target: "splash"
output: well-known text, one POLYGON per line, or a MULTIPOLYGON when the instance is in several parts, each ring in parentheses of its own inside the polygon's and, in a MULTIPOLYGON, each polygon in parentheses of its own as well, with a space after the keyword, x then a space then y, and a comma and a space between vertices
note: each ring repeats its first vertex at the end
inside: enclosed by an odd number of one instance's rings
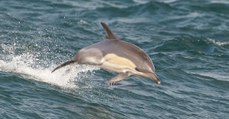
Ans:
POLYGON ((98 67, 86 65, 80 65, 76 64, 73 66, 67 66, 60 69, 53 73, 50 72, 58 65, 52 64, 50 64, 47 66, 40 64, 40 61, 35 54, 27 52, 20 55, 16 55, 14 50, 13 49, 15 48, 8 47, 1 45, 2 50, 3 52, 7 51, 9 53, 10 51, 10 54, 0 54, 5 59, 0 59, 0 71, 5 72, 10 72, 18 74, 24 78, 38 81, 47 83, 53 85, 59 86, 63 88, 77 88, 77 86, 75 82, 82 78, 87 77, 87 74, 99 69, 98 67))

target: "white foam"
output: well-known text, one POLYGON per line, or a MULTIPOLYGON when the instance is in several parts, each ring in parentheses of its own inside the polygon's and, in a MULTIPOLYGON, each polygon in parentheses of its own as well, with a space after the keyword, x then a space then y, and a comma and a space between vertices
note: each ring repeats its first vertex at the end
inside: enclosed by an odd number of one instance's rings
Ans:
POLYGON ((135 2, 141 4, 145 4, 149 1, 145 0, 132 0, 135 2))
POLYGON ((47 83, 53 85, 59 86, 63 88, 77 88, 77 86, 74 82, 86 75, 87 75, 88 72, 92 72, 95 70, 100 69, 97 67, 85 65, 81 65, 67 66, 60 69, 53 73, 50 72, 58 65, 54 65, 54 64, 47 67, 42 66, 38 64, 37 63, 38 60, 33 54, 27 53, 24 54, 15 56, 11 55, 9 55, 7 56, 12 58, 8 61, 2 60, 0 60, 0 71, 5 72, 10 72, 19 74, 25 78, 47 83), (85 75, 80 75, 83 73, 85 75))
POLYGON ((165 0, 161 2, 168 3, 172 3, 178 1, 176 0, 165 0))
POLYGON ((229 41, 222 42, 214 40, 215 39, 208 38, 209 41, 219 46, 222 46, 229 45, 229 41))

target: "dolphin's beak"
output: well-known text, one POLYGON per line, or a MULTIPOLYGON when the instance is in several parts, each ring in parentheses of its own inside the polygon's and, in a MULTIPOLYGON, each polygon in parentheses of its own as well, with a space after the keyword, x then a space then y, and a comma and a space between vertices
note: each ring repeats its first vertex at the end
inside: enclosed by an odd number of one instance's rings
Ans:
POLYGON ((157 75, 154 73, 150 73, 149 78, 155 82, 155 83, 160 84, 161 82, 157 75))

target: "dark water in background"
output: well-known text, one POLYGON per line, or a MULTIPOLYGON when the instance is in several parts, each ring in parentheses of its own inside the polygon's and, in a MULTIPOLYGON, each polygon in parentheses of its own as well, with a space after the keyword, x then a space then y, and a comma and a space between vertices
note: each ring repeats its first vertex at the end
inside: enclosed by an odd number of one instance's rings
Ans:
POLYGON ((164 0, 160 1, 152 0, 118 0, 114 1, 100 0, 83 0, 79 1, 71 0, 0 0, 0 7, 0 115, 1 119, 31 119, 35 118, 54 119, 60 118, 95 119, 198 119, 224 119, 229 118, 229 24, 229 0, 164 0), (81 48, 100 41, 104 38, 104 33, 100 24, 101 21, 107 22, 114 32, 126 41, 133 43, 144 49, 150 56, 153 60, 158 74, 162 82, 162 85, 157 85, 151 81, 143 78, 132 77, 119 83, 121 85, 109 86, 104 83, 116 74, 100 70, 96 67, 75 65, 64 68, 51 75, 50 71, 56 66, 69 59, 81 48))

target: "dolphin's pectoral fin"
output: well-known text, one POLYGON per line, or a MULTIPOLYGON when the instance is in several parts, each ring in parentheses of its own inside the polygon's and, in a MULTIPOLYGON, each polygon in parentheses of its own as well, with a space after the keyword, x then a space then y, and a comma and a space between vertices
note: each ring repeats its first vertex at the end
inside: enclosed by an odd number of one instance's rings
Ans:
POLYGON ((121 73, 114 77, 106 83, 110 84, 108 85, 113 85, 122 80, 128 77, 129 76, 131 75, 127 72, 124 73, 121 73))

